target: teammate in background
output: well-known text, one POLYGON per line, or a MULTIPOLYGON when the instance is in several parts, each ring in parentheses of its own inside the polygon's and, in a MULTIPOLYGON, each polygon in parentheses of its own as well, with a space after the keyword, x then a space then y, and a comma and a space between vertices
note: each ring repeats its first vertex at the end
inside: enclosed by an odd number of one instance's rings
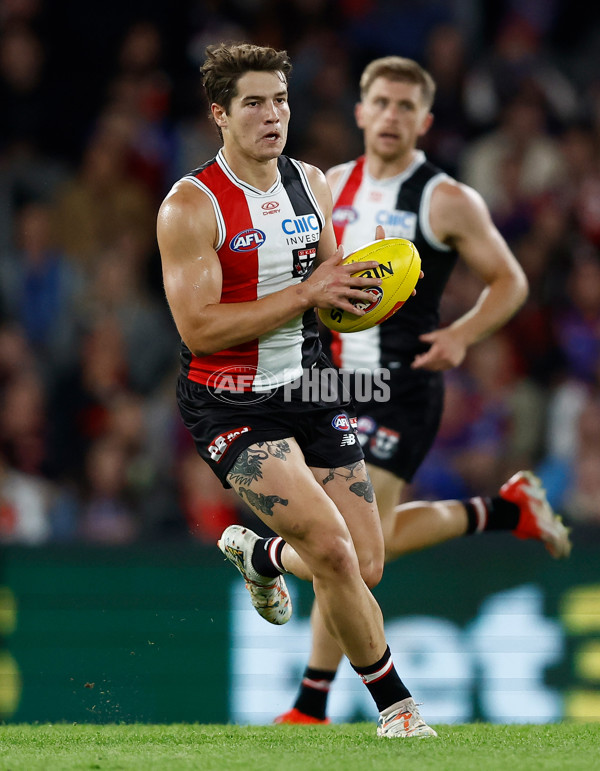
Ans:
MULTIPOLYGON (((209 46, 201 71, 213 118, 224 141, 218 155, 176 183, 161 206, 158 219, 158 236, 167 300, 182 339, 181 373, 178 383, 178 406, 200 454, 225 486, 229 485, 278 536, 264 540, 237 524, 225 529, 218 546, 243 576, 255 609, 271 623, 286 623, 292 609, 282 573, 290 572, 313 583, 323 625, 369 689, 379 711, 378 735, 387 737, 436 736, 420 716, 413 699, 396 672, 384 634, 382 614, 370 590, 381 578, 384 550, 380 521, 363 455, 343 400, 302 402, 302 388, 293 390, 291 401, 282 386, 329 364, 321 352, 314 307, 354 309, 349 300, 369 300, 365 288, 380 284, 379 278, 351 278, 358 265, 342 266, 342 248, 337 248, 331 219, 332 201, 325 177, 318 169, 283 156, 290 114, 286 83, 291 66, 286 53, 248 44, 209 46), (371 544, 370 561, 359 564, 354 542, 371 544)), ((376 268, 377 262, 362 262, 360 269, 376 268)))
MULTIPOLYGON (((371 61, 360 80, 361 101, 356 105, 356 121, 364 136, 365 156, 331 169, 326 175, 334 197, 333 221, 337 242, 348 254, 373 238, 386 236, 407 238, 415 243, 422 259, 423 274, 416 296, 384 324, 365 331, 335 336, 331 347, 337 364, 346 370, 388 368, 391 397, 385 402, 358 403, 358 429, 381 518, 387 561, 462 535, 491 531, 512 531, 517 537, 540 539, 555 558, 568 557, 571 547, 568 532, 559 517, 553 514, 539 481, 528 471, 520 471, 504 484, 496 497, 398 504, 404 485, 411 481, 435 439, 443 407, 443 371, 461 365, 468 347, 498 329, 517 311, 527 296, 525 275, 489 216, 487 208, 478 192, 455 181, 430 163, 416 145, 432 124, 435 84, 429 73, 412 60, 393 56, 371 61), (440 299, 451 272, 459 256, 487 285, 473 308, 446 328, 438 329, 440 299)), ((311 617, 313 638, 309 661, 294 708, 274 720, 280 723, 325 723, 327 696, 342 656, 339 647, 327 632, 317 601, 311 617)), ((359 559, 368 565, 378 544, 360 540, 356 543, 359 559)))

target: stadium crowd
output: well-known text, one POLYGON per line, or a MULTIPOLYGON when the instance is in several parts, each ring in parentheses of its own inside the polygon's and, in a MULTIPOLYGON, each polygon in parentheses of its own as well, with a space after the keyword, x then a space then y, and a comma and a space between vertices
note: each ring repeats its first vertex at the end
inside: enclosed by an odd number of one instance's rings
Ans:
MULTIPOLYGON (((0 542, 28 544, 75 541, 122 545, 142 539, 196 538, 213 543, 227 524, 248 516, 230 490, 226 492, 199 458, 180 420, 174 397, 180 343, 163 295, 155 231, 157 206, 175 180, 213 155, 221 143, 208 117, 197 70, 207 43, 239 39, 288 49, 294 64, 289 101, 296 116, 286 152, 325 169, 361 154, 361 139, 353 121, 357 76, 369 59, 393 53, 416 58, 438 82, 434 124, 422 146, 435 163, 482 193, 499 228, 528 274, 531 294, 525 306, 505 329, 471 349, 463 366, 447 374, 446 408, 438 440, 409 490, 409 497, 440 499, 492 493, 515 469, 531 467, 542 477, 553 505, 570 523, 600 524, 600 72, 596 63, 600 29, 590 3, 526 0, 491 3, 390 0, 253 0, 190 0, 174 5, 163 0, 77 3, 73 0, 0 0, 0 542)), ((481 288, 459 264, 443 300, 444 324, 471 307, 481 288)))

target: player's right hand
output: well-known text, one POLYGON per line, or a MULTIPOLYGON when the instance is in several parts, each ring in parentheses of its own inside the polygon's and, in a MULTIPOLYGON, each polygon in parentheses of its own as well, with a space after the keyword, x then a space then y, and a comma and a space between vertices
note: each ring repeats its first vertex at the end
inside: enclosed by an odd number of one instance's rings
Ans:
POLYGON ((334 254, 319 265, 305 282, 305 286, 310 287, 312 305, 319 308, 337 308, 348 311, 356 315, 363 315, 365 311, 360 311, 349 300, 353 300, 368 303, 372 300, 370 295, 360 289, 369 287, 381 285, 381 279, 376 277, 358 277, 351 274, 377 268, 380 264, 375 261, 358 262, 347 265, 343 264, 344 253, 342 246, 338 246, 334 254))

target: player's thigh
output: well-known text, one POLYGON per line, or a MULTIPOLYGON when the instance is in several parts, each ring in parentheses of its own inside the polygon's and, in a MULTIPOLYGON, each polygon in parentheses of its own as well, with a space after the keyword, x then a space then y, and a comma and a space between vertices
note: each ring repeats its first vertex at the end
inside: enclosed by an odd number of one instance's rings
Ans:
POLYGON ((377 502, 380 519, 385 533, 385 524, 395 516, 395 510, 401 501, 401 497, 405 484, 404 480, 391 471, 377 466, 372 463, 367 463, 367 469, 370 477, 377 502))
POLYGON ((227 481, 239 496, 261 520, 293 546, 308 563, 327 550, 327 544, 340 539, 345 540, 349 539, 348 529, 333 500, 327 496, 306 465, 303 454, 294 438, 258 442, 249 446, 240 452, 227 475, 227 481))
POLYGON ((377 504, 372 484, 364 460, 334 468, 311 467, 311 471, 319 484, 341 513, 351 534, 363 577, 368 584, 373 586, 380 580, 384 557, 384 546, 377 504))

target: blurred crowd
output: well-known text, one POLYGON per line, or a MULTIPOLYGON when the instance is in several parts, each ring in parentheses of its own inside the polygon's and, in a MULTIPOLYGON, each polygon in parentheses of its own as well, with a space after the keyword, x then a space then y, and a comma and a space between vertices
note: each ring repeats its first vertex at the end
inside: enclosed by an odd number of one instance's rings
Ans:
MULTIPOLYGON (((194 538, 213 543, 225 525, 249 515, 202 463, 180 421, 174 397, 180 342, 164 299, 155 233, 157 207, 175 180, 215 154, 220 142, 208 116, 197 71, 208 43, 239 39, 288 49, 294 65, 290 89, 292 120, 287 152, 325 169, 361 154, 361 138, 352 120, 360 71, 371 58, 391 54, 411 56, 428 68, 438 83, 434 125, 422 146, 435 163, 482 193, 497 224, 527 273, 531 293, 525 306, 503 330, 471 349, 463 366, 447 375, 446 407, 439 438, 409 491, 410 497, 443 498, 492 493, 517 468, 532 467, 545 481, 552 503, 571 522, 600 523, 600 66, 600 24, 590 3, 530 0, 483 3, 472 0, 236 0, 142 1, 0 0, 0 542, 30 544, 76 541, 121 545, 145 539, 194 538)), ((445 324, 471 307, 482 286, 459 265, 443 300, 445 324)))

